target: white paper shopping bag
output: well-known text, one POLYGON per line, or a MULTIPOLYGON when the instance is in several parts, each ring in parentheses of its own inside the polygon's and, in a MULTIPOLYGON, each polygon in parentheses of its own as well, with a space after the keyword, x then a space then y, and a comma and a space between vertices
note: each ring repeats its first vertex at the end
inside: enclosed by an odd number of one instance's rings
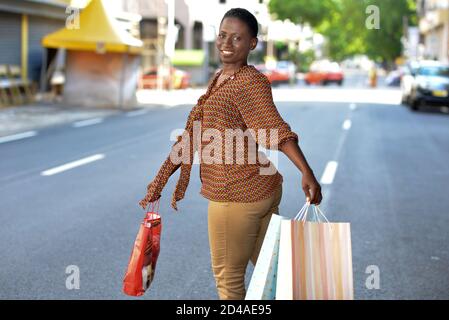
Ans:
POLYGON ((278 252, 281 220, 287 219, 276 214, 273 214, 270 220, 258 258, 257 262, 252 275, 245 299, 246 300, 271 300, 275 299, 276 291, 276 278, 278 258, 278 252))

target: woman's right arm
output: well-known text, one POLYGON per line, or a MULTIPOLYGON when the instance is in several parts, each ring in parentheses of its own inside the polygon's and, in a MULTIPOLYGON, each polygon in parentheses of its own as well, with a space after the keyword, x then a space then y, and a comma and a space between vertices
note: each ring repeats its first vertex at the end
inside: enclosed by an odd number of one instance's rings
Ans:
POLYGON ((290 125, 282 119, 273 101, 271 85, 266 76, 257 73, 254 78, 244 86, 243 84, 237 103, 240 113, 247 127, 253 130, 256 142, 267 149, 279 150, 286 154, 302 173, 302 180, 301 184, 307 200, 314 204, 318 204, 322 201, 321 188, 314 175, 305 157, 298 144, 299 139, 297 134, 291 130, 290 125), (265 134, 264 139, 259 139, 258 131, 262 129, 265 134), (275 129, 275 135, 271 140, 271 129, 275 129))
POLYGON ((157 200, 161 197, 161 193, 171 175, 176 172, 176 171, 180 166, 180 164, 174 165, 171 160, 168 156, 162 165, 153 181, 147 186, 147 192, 145 196, 138 204, 144 209, 148 206, 148 204, 157 200))
MULTIPOLYGON (((157 174, 150 184, 148 184, 147 188, 147 192, 145 196, 138 204, 144 209, 148 206, 148 204, 157 200, 161 197, 161 193, 163 189, 168 181, 170 177, 181 166, 181 162, 176 164, 172 162, 171 155, 173 151, 179 149, 177 146, 182 140, 182 136, 178 136, 177 140, 172 147, 169 155, 164 162, 160 168, 157 174)), ((198 105, 195 105, 190 112, 186 124, 185 129, 188 133, 191 138, 193 135, 193 123, 198 117, 199 108, 198 105)))

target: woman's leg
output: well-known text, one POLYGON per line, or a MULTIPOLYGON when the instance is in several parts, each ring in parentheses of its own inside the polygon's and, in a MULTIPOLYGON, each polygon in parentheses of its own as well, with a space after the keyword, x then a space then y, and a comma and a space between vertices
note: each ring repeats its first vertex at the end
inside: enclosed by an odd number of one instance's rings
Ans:
POLYGON ((234 299, 232 300, 244 299, 245 295, 245 289, 244 278, 248 262, 254 254, 258 255, 260 248, 256 248, 263 240, 264 235, 272 213, 276 210, 280 200, 280 189, 273 196, 267 199, 252 203, 218 202, 210 201, 208 211, 209 242, 210 246, 212 267, 218 292, 220 299, 234 299))
POLYGON ((256 265, 257 259, 259 255, 263 242, 269 223, 271 219, 272 214, 279 214, 279 205, 281 201, 282 195, 282 185, 280 185, 275 194, 272 204, 270 208, 266 214, 262 219, 261 224, 258 235, 253 252, 251 257, 251 261, 254 266, 256 265))

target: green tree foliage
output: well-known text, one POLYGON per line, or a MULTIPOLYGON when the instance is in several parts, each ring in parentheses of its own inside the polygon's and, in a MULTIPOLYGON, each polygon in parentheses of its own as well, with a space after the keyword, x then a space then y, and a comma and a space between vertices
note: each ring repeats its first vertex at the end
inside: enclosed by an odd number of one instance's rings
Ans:
POLYGON ((275 14, 279 20, 284 20, 288 19, 295 23, 302 24, 307 23, 314 27, 318 26, 332 11, 332 1, 326 0, 320 1, 322 0, 270 0, 269 7, 270 12, 275 14))
POLYGON ((365 53, 367 50, 367 43, 364 41, 366 33, 365 26, 365 18, 366 20, 364 0, 328 0, 334 2, 334 10, 328 19, 324 20, 315 30, 325 36, 327 40, 326 54, 334 60, 340 61, 349 56, 360 53, 365 53))
POLYGON ((401 55, 402 48, 401 39, 403 35, 405 18, 409 25, 417 25, 416 0, 285 0, 271 0, 269 4, 270 12, 282 20, 288 19, 295 23, 311 25, 316 31, 324 35, 327 40, 326 55, 338 61, 355 54, 366 54, 374 60, 385 62, 392 62, 397 57, 401 55), (379 17, 380 29, 370 29, 366 27, 366 21, 370 14, 366 10, 369 5, 378 6, 380 15, 379 17))
POLYGON ((391 62, 397 57, 401 56, 402 50, 401 38, 404 36, 404 21, 415 26, 416 22, 416 7, 414 1, 402 0, 366 0, 366 4, 378 6, 380 11, 380 29, 376 29, 366 30, 365 35, 365 40, 368 44, 365 53, 370 57, 376 60, 391 62))

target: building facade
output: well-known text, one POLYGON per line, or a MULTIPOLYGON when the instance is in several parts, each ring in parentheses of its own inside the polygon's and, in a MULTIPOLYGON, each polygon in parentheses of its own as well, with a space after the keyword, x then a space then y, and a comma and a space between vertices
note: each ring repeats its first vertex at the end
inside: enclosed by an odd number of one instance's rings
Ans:
POLYGON ((64 27, 67 16, 66 11, 67 1, 47 0, 43 1, 11 0, 0 0, 0 65, 13 65, 21 67, 22 77, 35 81, 39 81, 42 62, 43 51, 41 40, 43 36, 60 28, 64 27))
POLYGON ((442 62, 449 63, 449 0, 418 0, 418 14, 420 19, 419 24, 419 29, 421 37, 421 42, 423 49, 423 54, 424 58, 438 60, 442 62))

